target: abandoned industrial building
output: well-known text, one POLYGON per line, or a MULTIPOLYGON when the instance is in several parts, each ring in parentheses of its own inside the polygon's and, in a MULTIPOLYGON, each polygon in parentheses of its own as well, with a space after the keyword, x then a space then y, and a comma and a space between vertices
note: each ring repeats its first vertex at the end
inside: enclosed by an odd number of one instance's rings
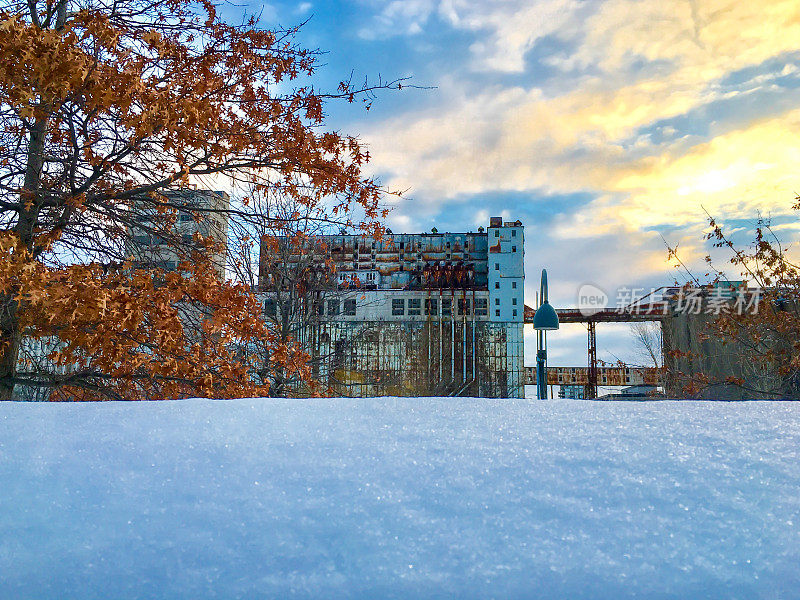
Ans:
MULTIPOLYGON (((316 245, 310 259, 297 250, 284 264, 299 265, 305 260, 314 268, 335 274, 334 288, 322 286, 308 297, 309 317, 293 332, 310 356, 315 378, 336 394, 352 396, 409 395, 524 397, 523 333, 524 319, 524 229, 520 221, 505 222, 499 217, 490 219, 488 229, 462 233, 385 234, 380 240, 358 235, 323 236, 316 245)), ((268 316, 285 316, 286 307, 281 307, 280 286, 275 286, 273 271, 268 264, 275 254, 262 245, 259 283, 268 316)))

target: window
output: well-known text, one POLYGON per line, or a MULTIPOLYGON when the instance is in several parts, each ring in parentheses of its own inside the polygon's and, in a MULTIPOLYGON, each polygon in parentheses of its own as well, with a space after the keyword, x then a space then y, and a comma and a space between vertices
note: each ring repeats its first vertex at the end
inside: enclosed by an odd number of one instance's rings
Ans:
POLYGON ((425 299, 425 315, 438 315, 438 299, 425 299))
POLYGON ((344 302, 343 314, 347 316, 356 316, 356 299, 346 299, 344 302))
POLYGON ((499 317, 500 315, 500 310, 498 309, 496 310, 495 311, 495 316, 499 317))
POLYGON ((401 298, 402 299, 392 299, 392 316, 401 316, 405 314, 405 300, 401 298))
POLYGON ((495 289, 500 289, 500 284, 499 282, 495 282, 495 289))
POLYGON ((468 315, 471 313, 470 306, 470 299, 458 299, 458 315, 468 315))
POLYGON ((512 237, 516 237, 517 235, 517 231, 516 229, 512 229, 511 233, 512 237))
POLYGON ((488 300, 485 298, 475 300, 475 316, 487 316, 487 310, 488 300))
POLYGON ((517 252, 517 246, 515 245, 512 246, 512 251, 513 253, 517 252))
POLYGON ((494 237, 499 237, 499 230, 495 229, 494 232, 494 237))
POLYGON ((517 309, 513 309, 512 314, 512 316, 516 317, 517 315, 517 309))
POLYGON ((452 314, 452 299, 442 299, 441 306, 441 314, 444 316, 448 316, 452 314))
POLYGON ((265 313, 267 316, 274 317, 276 314, 276 303, 274 299, 267 299, 265 302, 265 313))
POLYGON ((495 298, 495 305, 500 305, 500 300, 499 298, 495 298))
POLYGON ((512 305, 517 305, 517 298, 513 298, 512 301, 512 305))
POLYGON ((512 288, 515 289, 517 288, 517 283, 516 281, 512 281, 512 288))
POLYGON ((339 299, 333 300, 328 300, 328 316, 335 316, 339 315, 339 299))
POLYGON ((408 315, 421 315, 421 300, 417 298, 412 298, 408 300, 408 315))
POLYGON ((192 214, 185 213, 181 213, 180 216, 180 222, 188 222, 193 221, 194 218, 192 214))
POLYGON ((136 244, 143 245, 149 245, 150 243, 150 236, 148 235, 135 235, 134 237, 134 241, 136 244))
POLYGON ((495 263, 495 270, 498 271, 499 271, 499 263, 495 263))

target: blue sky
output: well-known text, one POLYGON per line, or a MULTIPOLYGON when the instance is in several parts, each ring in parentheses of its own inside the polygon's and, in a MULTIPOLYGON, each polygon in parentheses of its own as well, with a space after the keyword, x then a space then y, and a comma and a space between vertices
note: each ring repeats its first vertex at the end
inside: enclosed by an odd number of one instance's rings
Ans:
MULTIPOLYGON (((250 6, 261 11, 266 24, 294 25, 309 19, 299 36, 300 43, 327 51, 315 82, 329 90, 352 72, 356 80, 410 76, 416 84, 433 88, 381 94, 369 112, 347 104, 330 107, 330 123, 338 129, 359 135, 372 153, 371 169, 390 188, 408 190, 407 198, 396 203, 387 224, 395 231, 473 230, 496 214, 523 221, 526 227, 526 302, 532 305, 541 267, 549 268, 553 304, 573 306, 579 285, 590 281, 614 294, 618 287, 648 287, 672 283, 680 274, 668 262, 662 236, 679 247, 686 263, 699 265, 708 250, 702 240, 706 210, 734 230, 743 241, 758 215, 773 215, 786 242, 794 240, 800 227, 791 206, 800 188, 800 4, 795 0, 744 2, 737 0, 496 0, 340 0, 323 2, 275 2, 250 6)), ((551 364, 584 364, 584 332, 572 328, 551 336, 551 364)), ((600 358, 628 357, 629 334, 624 327, 599 331, 600 358)), ((224 12, 235 19, 245 7, 230 5, 224 12)), ((527 340, 530 364, 533 358, 533 337, 527 340)))

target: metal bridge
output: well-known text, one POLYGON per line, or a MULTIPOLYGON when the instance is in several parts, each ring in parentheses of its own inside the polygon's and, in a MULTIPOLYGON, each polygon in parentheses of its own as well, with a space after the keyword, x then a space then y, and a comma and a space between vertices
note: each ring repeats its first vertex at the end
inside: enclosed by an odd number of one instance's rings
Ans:
MULTIPOLYGON (((596 398, 598 393, 598 385, 614 386, 619 385, 655 384, 657 378, 655 369, 638 369, 627 367, 599 367, 597 359, 596 323, 624 323, 650 321, 661 321, 671 316, 669 301, 665 299, 655 300, 655 292, 660 292, 665 288, 660 288, 622 308, 608 307, 589 310, 574 308, 555 309, 560 323, 586 323, 588 338, 588 366, 584 368, 580 367, 564 367, 548 368, 548 384, 585 384, 587 398, 596 398), (649 295, 651 300, 644 303, 649 295)), ((526 381, 533 386, 536 382, 535 367, 526 367, 526 381)), ((524 311, 524 322, 532 324, 535 310, 525 304, 524 311)))
MULTIPOLYGON (((658 385, 658 370, 650 368, 622 367, 597 367, 597 385, 610 386, 658 385)), ((589 385, 589 371, 588 367, 547 367, 547 385, 589 385)), ((525 367, 525 385, 537 385, 536 367, 525 367)))

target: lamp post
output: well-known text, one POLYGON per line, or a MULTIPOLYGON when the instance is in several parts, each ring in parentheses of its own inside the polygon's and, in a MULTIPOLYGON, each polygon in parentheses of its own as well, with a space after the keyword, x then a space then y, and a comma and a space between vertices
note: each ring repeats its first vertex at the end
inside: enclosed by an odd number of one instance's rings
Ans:
POLYGON ((542 271, 539 297, 540 303, 535 312, 533 320, 533 325, 537 335, 537 399, 547 399, 547 373, 546 364, 547 358, 546 331, 559 329, 559 323, 558 316, 548 300, 547 272, 544 268, 542 271))

